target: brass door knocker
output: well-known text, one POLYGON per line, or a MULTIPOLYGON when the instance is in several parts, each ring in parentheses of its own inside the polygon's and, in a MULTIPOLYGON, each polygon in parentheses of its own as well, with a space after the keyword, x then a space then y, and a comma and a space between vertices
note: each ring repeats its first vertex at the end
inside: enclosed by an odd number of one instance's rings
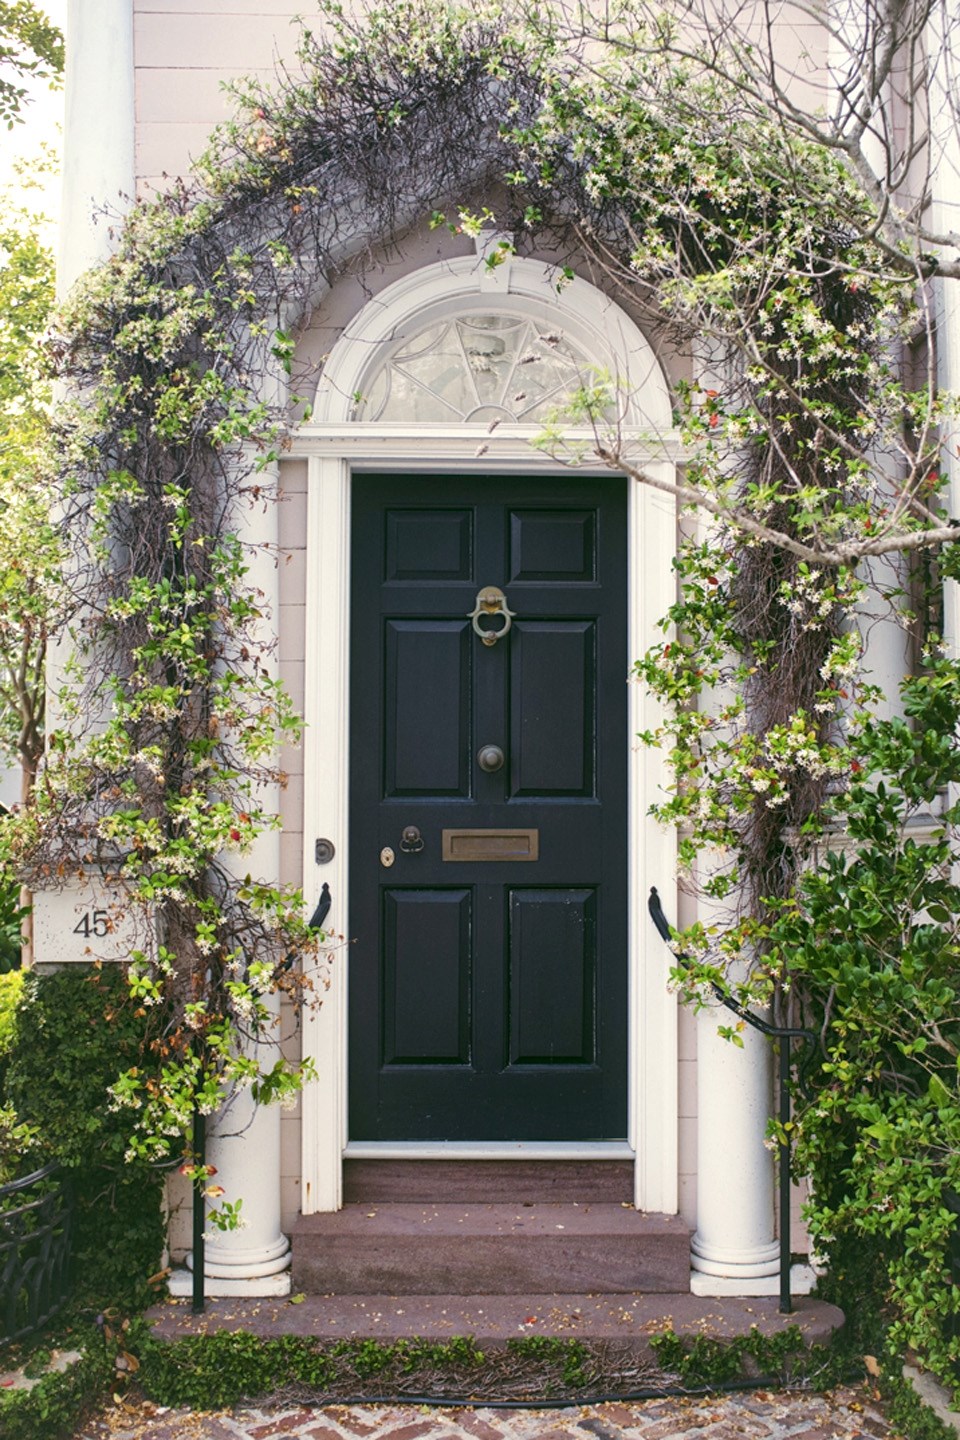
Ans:
POLYGON ((474 630, 486 646, 492 646, 510 630, 514 613, 507 607, 505 594, 496 586, 486 586, 478 592, 475 609, 469 614, 474 630), (480 623, 481 617, 487 615, 491 616, 501 614, 504 623, 500 629, 484 629, 480 623))

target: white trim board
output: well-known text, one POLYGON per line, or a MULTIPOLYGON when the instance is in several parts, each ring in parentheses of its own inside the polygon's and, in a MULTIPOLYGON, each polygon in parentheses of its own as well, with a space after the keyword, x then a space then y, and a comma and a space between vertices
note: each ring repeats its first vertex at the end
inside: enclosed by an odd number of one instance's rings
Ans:
MULTIPOLYGON (((348 914, 348 846, 350 519, 351 469, 395 469, 428 468, 484 473, 494 456, 518 473, 556 472, 557 463, 534 452, 521 433, 489 438, 489 453, 466 455, 463 432, 456 427, 428 427, 414 437, 351 422, 352 397, 405 328, 478 300, 482 276, 475 262, 427 266, 384 291, 364 308, 332 351, 317 400, 322 445, 314 425, 294 436, 290 454, 308 456, 308 501, 304 767, 305 777, 303 886, 308 903, 326 880, 334 897, 332 924, 345 927, 348 914), (314 838, 332 840, 336 858, 320 868, 314 863, 314 838)), ((629 987, 628 1136, 620 1148, 625 1158, 635 1154, 635 1202, 640 1209, 674 1214, 678 1207, 677 1146, 677 1008, 668 986, 663 945, 646 912, 650 885, 669 895, 675 884, 675 837, 647 817, 668 779, 663 758, 631 739, 629 758, 629 987)), ((342 950, 333 959, 322 1005, 304 1019, 304 1054, 313 1058, 319 1079, 303 1095, 302 1213, 338 1209, 342 1202, 342 1156, 361 1153, 349 1142, 347 1106, 347 968, 342 950)), ((581 279, 557 293, 544 265, 513 259, 507 278, 517 311, 544 310, 614 374, 645 376, 642 415, 626 417, 652 435, 667 437, 670 421, 667 385, 647 339, 610 300, 581 279)), ((639 484, 629 485, 629 654, 639 657, 657 637, 656 623, 668 605, 674 589, 675 511, 669 498, 639 484)), ((656 705, 637 685, 629 686, 629 736, 657 725, 656 705)), ((645 454, 638 438, 637 459, 670 480, 674 467, 662 440, 652 440, 645 454)), ((502 309, 506 291, 484 297, 490 309, 502 309)), ((571 1158, 582 1158, 581 1147, 571 1146, 571 1158)))

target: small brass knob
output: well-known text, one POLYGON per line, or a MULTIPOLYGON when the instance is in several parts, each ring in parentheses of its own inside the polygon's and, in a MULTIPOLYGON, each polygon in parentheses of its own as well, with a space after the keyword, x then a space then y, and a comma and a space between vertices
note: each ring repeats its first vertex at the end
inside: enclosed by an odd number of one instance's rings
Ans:
POLYGON ((504 753, 497 745, 483 745, 478 753, 477 758, 480 768, 487 773, 493 773, 500 770, 504 763, 504 753))

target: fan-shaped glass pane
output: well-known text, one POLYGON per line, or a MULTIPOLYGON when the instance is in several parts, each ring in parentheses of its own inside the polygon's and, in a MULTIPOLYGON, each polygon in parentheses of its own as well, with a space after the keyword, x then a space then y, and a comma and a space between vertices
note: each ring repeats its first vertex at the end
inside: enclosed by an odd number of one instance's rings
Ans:
POLYGON ((402 422, 502 421, 541 422, 550 409, 589 378, 590 362, 584 351, 561 333, 523 317, 509 314, 481 313, 461 316, 430 326, 397 346, 357 403, 356 419, 402 422))

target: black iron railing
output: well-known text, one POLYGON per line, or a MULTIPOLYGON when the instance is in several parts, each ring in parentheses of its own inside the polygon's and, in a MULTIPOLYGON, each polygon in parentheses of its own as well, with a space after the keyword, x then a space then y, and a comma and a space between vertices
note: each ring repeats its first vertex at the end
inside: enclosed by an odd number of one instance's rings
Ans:
MULTIPOLYGON (((801 1077, 812 1056, 817 1037, 812 1031, 803 1028, 772 1025, 738 1002, 715 983, 711 988, 719 1002, 750 1026, 778 1044, 779 1072, 779 1140, 778 1144, 779 1178, 780 1313, 792 1314, 791 1277, 791 1083, 791 1071, 793 1067, 793 1042, 800 1040, 808 1047, 800 1062, 798 1073, 801 1077)), ((657 890, 652 886, 648 903, 649 912, 662 938, 669 944, 672 940, 670 926, 665 917, 657 890)), ((684 969, 691 969, 692 963, 688 956, 673 950, 674 959, 684 969)))
POLYGON ((0 1345, 22 1340, 42 1327, 59 1312, 68 1295, 73 1200, 57 1164, 52 1163, 0 1188, 0 1345))

